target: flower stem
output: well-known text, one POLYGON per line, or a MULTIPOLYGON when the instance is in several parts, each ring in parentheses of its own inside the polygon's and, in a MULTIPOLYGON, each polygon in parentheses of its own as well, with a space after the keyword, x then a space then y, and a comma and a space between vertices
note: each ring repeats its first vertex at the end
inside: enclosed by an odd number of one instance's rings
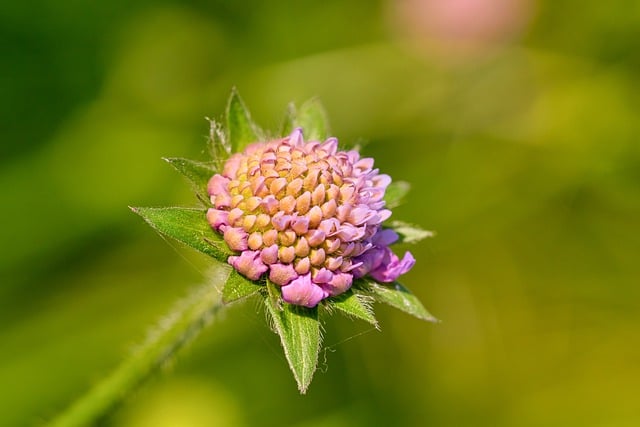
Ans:
POLYGON ((109 413, 133 391, 195 337, 224 307, 220 297, 220 292, 213 283, 224 283, 229 273, 228 268, 218 268, 214 273, 214 280, 208 284, 195 288, 188 297, 178 303, 170 313, 159 322, 155 329, 151 331, 147 339, 129 358, 125 360, 108 376, 50 423, 49 427, 69 427, 93 425, 100 419, 109 413))

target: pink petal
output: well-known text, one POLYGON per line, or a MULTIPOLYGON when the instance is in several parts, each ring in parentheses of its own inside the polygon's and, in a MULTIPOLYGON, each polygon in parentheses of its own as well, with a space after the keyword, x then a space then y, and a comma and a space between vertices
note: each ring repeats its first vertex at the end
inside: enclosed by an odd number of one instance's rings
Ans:
POLYGON ((372 237, 372 243, 376 246, 388 246, 398 241, 399 237, 395 231, 391 229, 381 229, 372 237))
POLYGON ((230 179, 218 174, 214 174, 208 182, 207 189, 209 195, 215 195, 223 193, 228 193, 228 186, 230 179))
POLYGON ((299 276, 297 272, 296 272, 291 264, 286 264, 277 263, 270 265, 269 279, 274 283, 281 286, 287 285, 292 280, 299 276))
POLYGON ((348 290, 351 286, 353 281, 353 275, 349 273, 340 273, 334 274, 332 279, 328 282, 320 286, 329 293, 329 296, 335 296, 343 293, 348 290))
POLYGON ((295 146, 300 145, 304 143, 302 128, 295 128, 288 138, 291 145, 295 146))
POLYGON ((261 262, 260 257, 260 251, 244 251, 238 256, 230 256, 228 259, 228 263, 232 265, 236 270, 251 280, 256 280, 260 278, 262 274, 267 271, 268 267, 261 262))
POLYGON ((278 256, 278 248, 277 244, 274 244, 261 250, 261 260, 266 264, 273 264, 277 262, 278 256))
POLYGON ((320 284, 325 283, 331 280, 333 276, 333 273, 325 268, 321 268, 314 273, 316 274, 312 274, 312 281, 315 283, 320 284))
POLYGON ((207 212, 207 219, 212 228, 219 230, 222 225, 228 225, 228 212, 226 211, 210 208, 207 212))
POLYGON ((243 229, 239 228, 231 227, 227 227, 224 231, 224 239, 227 244, 229 248, 235 251, 245 251, 248 247, 248 234, 243 229))
POLYGON ((308 273, 295 279, 287 285, 282 287, 283 300, 291 304, 299 305, 311 308, 315 307, 320 301, 329 294, 319 286, 311 282, 311 274, 308 273))
POLYGON ((392 253, 389 262, 385 262, 376 269, 375 269, 369 273, 371 277, 380 282, 386 282, 386 283, 395 281, 398 277, 407 272, 412 268, 415 263, 415 259, 410 252, 406 252, 402 260, 399 260, 397 256, 392 253))

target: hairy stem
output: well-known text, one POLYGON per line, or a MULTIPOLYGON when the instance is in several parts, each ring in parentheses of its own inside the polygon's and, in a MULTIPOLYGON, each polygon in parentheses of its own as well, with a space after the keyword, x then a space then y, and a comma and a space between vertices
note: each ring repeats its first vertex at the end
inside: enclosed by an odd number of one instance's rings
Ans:
POLYGON ((159 322, 155 329, 151 331, 147 339, 129 358, 125 360, 108 376, 50 423, 50 427, 68 427, 93 425, 112 410, 146 379, 155 372, 189 342, 224 308, 219 292, 214 283, 224 284, 230 271, 222 266, 214 270, 214 278, 210 283, 194 289, 188 297, 178 303, 170 313, 159 322))

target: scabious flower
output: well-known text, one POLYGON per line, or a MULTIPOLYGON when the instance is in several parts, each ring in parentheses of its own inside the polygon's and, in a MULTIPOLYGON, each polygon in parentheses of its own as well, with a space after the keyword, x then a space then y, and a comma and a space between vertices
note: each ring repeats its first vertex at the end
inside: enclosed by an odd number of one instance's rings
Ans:
POLYGON ((373 158, 361 158, 357 151, 339 151, 337 138, 330 138, 325 141, 304 141, 302 129, 297 128, 287 137, 271 141, 254 143, 227 159, 221 174, 216 174, 209 180, 207 190, 213 206, 207 212, 207 219, 212 228, 222 234, 227 246, 237 253, 226 260, 240 273, 251 280, 259 280, 264 277, 281 287, 283 299, 289 303, 312 308, 324 299, 342 294, 350 288, 354 279, 369 276, 379 282, 392 282, 412 268, 416 260, 408 251, 401 260, 388 247, 399 239, 394 230, 382 228, 383 222, 390 217, 391 211, 385 208, 384 195, 391 178, 375 169, 373 158))
POLYGON ((209 283, 184 306, 185 316, 197 315, 191 323, 180 322, 186 333, 202 326, 219 303, 229 304, 251 296, 257 297, 264 306, 274 332, 278 334, 287 360, 301 393, 305 393, 316 369, 322 342, 322 323, 328 314, 337 313, 378 326, 372 303, 387 304, 424 321, 437 321, 410 290, 397 281, 398 277, 411 269, 416 261, 408 251, 401 259, 389 247, 398 241, 411 245, 433 234, 417 226, 399 221, 382 226, 392 213, 389 209, 402 203, 410 187, 408 183, 391 179, 374 168, 373 158, 361 158, 357 151, 341 151, 335 138, 327 138, 328 123, 325 111, 317 100, 308 101, 298 109, 291 104, 283 125, 294 132, 283 138, 265 141, 264 133, 254 122, 237 92, 233 89, 222 122, 211 122, 210 159, 204 162, 174 157, 165 159, 193 185, 197 198, 208 207, 189 207, 131 208, 158 232, 185 244, 219 262, 228 262, 234 269, 218 268, 209 283), (221 298, 207 297, 213 290, 220 290, 221 298), (312 136, 311 141, 304 142, 302 129, 312 136))
MULTIPOLYGON (((391 215, 390 209, 402 203, 410 187, 408 183, 391 179, 374 168, 373 158, 361 158, 357 151, 341 151, 335 138, 327 138, 328 123, 325 111, 317 100, 308 101, 298 108, 290 104, 284 124, 286 128, 295 130, 284 138, 265 140, 263 131, 252 120, 237 91, 233 89, 222 122, 211 122, 210 159, 204 162, 180 158, 165 159, 193 185, 197 198, 208 207, 190 207, 131 208, 158 232, 185 244, 219 262, 228 262, 234 269, 218 268, 203 291, 220 290, 221 298, 192 299, 187 312, 209 316, 216 302, 227 304, 252 296, 259 298, 284 349, 284 353, 301 393, 305 393, 316 369, 322 341, 321 325, 328 314, 338 313, 367 322, 378 329, 372 303, 384 303, 422 320, 433 322, 437 321, 410 290, 396 280, 413 267, 415 260, 408 251, 401 259, 389 247, 398 241, 411 245, 433 234, 417 226, 399 221, 383 224, 391 215), (313 138, 305 143, 302 128, 313 138)), ((202 326, 204 317, 197 316, 198 327, 202 326)), ((193 324, 180 322, 190 329, 193 324)))

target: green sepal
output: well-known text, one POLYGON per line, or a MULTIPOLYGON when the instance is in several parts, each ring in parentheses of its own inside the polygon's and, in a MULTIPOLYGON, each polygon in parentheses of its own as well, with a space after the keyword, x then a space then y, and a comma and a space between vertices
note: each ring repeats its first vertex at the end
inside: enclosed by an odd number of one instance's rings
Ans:
POLYGON ((155 208, 131 207, 131 210, 139 215, 153 228, 160 233, 179 241, 203 253, 223 262, 233 253, 229 248, 221 235, 213 231, 206 218, 206 210, 189 208, 173 207, 155 208))
POLYGON ((314 140, 319 141, 323 141, 329 137, 329 131, 328 117, 326 111, 318 99, 312 99, 304 103, 294 114, 294 110, 289 112, 292 118, 292 129, 298 127, 302 128, 305 141, 309 141, 314 140))
POLYGON ((187 179, 191 184, 196 193, 197 197, 205 204, 210 205, 209 195, 207 189, 207 185, 209 180, 217 171, 213 163, 204 163, 188 159, 180 158, 162 158, 166 161, 187 179))
POLYGON ((334 308, 349 317, 360 319, 365 321, 373 325, 378 329, 378 323, 374 315, 371 305, 373 299, 369 296, 354 292, 352 288, 344 292, 344 293, 326 300, 329 308, 334 308))
POLYGON ((209 152, 212 160, 212 163, 218 171, 222 170, 226 161, 231 156, 231 148, 222 125, 217 121, 207 118, 210 124, 210 132, 208 144, 209 148, 209 152))
POLYGON ((226 304, 248 297, 257 293, 265 287, 244 277, 234 269, 232 269, 226 281, 222 291, 222 301, 226 304))
POLYGON ((280 135, 284 137, 288 135, 293 131, 296 126, 296 117, 297 113, 296 109, 295 104, 289 103, 282 122, 281 128, 280 135))
POLYGON ((234 87, 229 99, 226 112, 227 136, 227 141, 230 146, 232 153, 239 152, 243 150, 246 146, 254 142, 258 142, 263 140, 263 133, 256 124, 252 121, 248 110, 234 87))
POLYGON ((399 239, 398 243, 407 243, 411 244, 416 243, 426 238, 433 237, 435 233, 431 231, 425 230, 415 225, 400 221, 392 221, 388 226, 392 229, 399 235, 399 239))
POLYGON ((318 307, 308 308, 282 302, 279 287, 267 280, 268 293, 265 297, 265 304, 272 321, 275 332, 279 335, 287 361, 296 381, 301 394, 305 393, 312 379, 318 363, 318 355, 322 338, 318 316, 318 307))
POLYGON ((388 186, 385 191, 384 202, 385 200, 385 207, 391 209, 397 207, 403 203, 406 196, 410 190, 410 184, 405 181, 392 181, 388 186))
POLYGON ((371 280, 365 280, 364 288, 368 290, 375 300, 387 304, 419 319, 431 322, 439 322, 436 318, 427 311, 417 297, 413 294, 405 287, 399 283, 395 282, 388 284, 381 284, 371 280))

